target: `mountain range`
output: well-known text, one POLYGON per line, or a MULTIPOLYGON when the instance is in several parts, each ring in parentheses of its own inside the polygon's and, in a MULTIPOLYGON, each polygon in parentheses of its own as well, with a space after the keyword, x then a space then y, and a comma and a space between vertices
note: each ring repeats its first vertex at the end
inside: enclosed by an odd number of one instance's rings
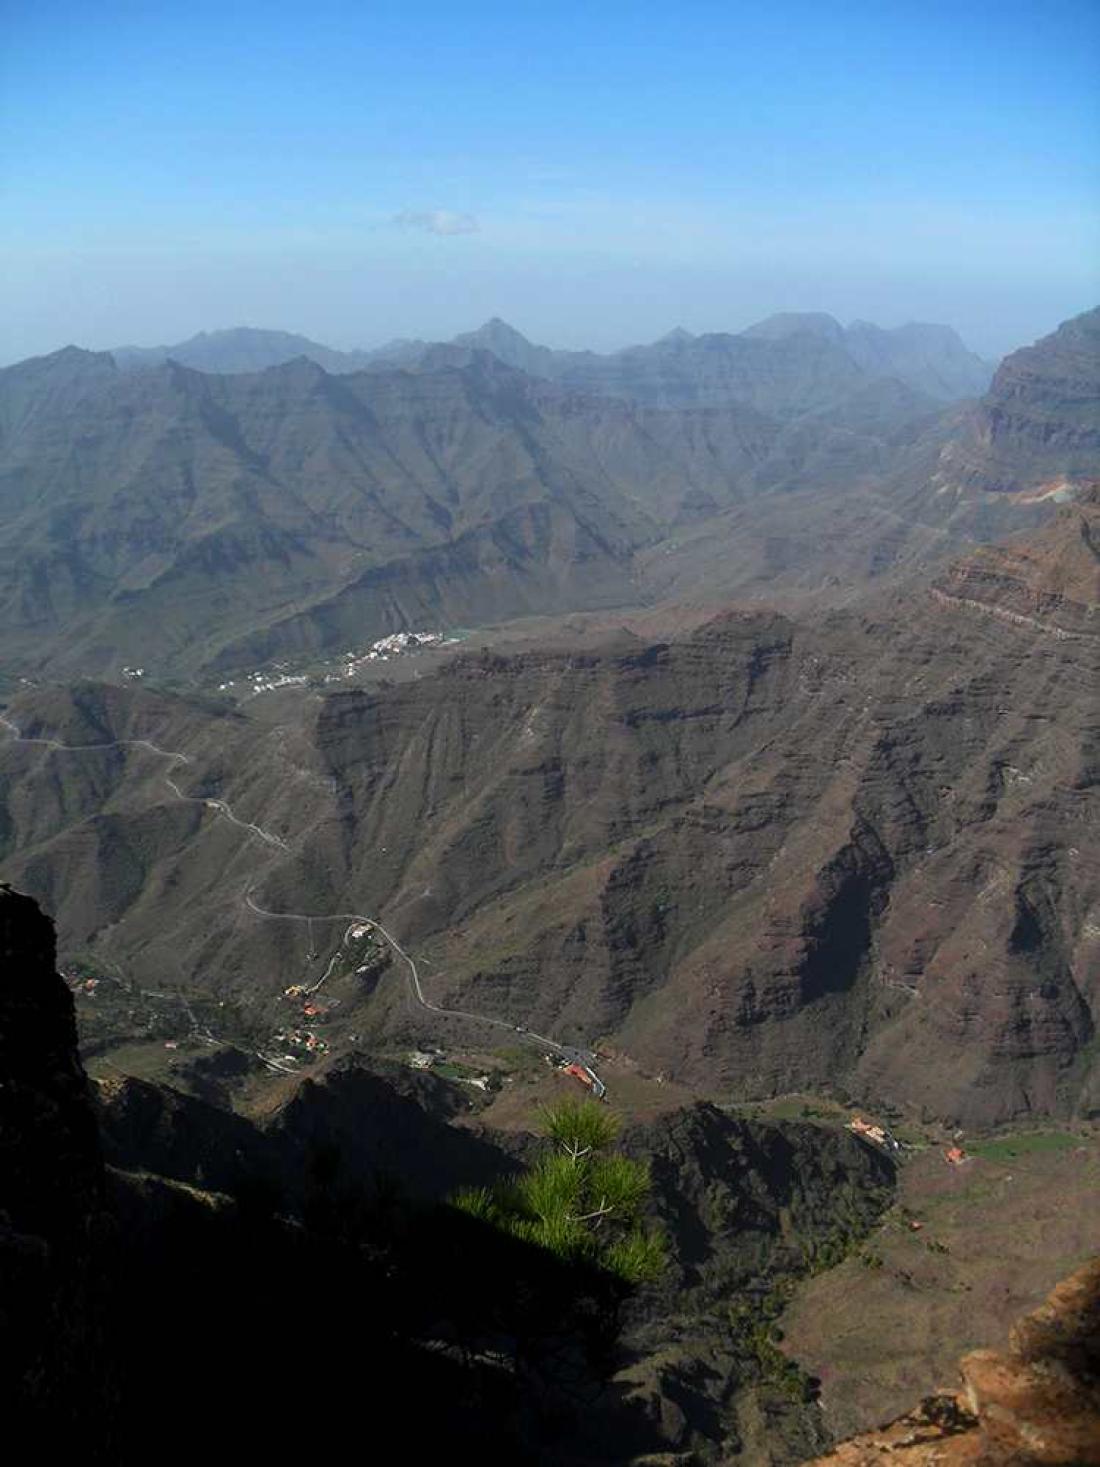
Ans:
POLYGON ((185 1396, 205 1404, 176 1430, 189 1457, 208 1442, 208 1412, 248 1425, 248 1449, 314 1448, 326 1412, 241 1412, 270 1395, 272 1352, 242 1348, 242 1331, 333 1345, 359 1319, 366 1340, 325 1365, 325 1391, 357 1401, 366 1377, 390 1402, 413 1382, 434 1408, 418 1442, 499 1461, 747 1461, 785 1467, 926 1399, 866 1450, 923 1432, 965 1451, 1005 1428, 1005 1411, 937 1395, 940 1369, 1081 1260, 1098 1163, 1100 964, 1100 310, 1007 357, 990 382, 940 327, 884 332, 819 316, 774 318, 735 337, 686 334, 609 357, 536 348, 498 321, 447 344, 402 343, 354 363, 297 339, 216 334, 156 362, 71 348, 0 372, 0 875, 0 943, 0 1240, 9 1374, 41 1444, 71 1427, 111 1461, 143 1453, 185 1396), (648 1215, 670 1243, 667 1273, 630 1297, 444 1203, 455 1188, 495 1185, 538 1154, 531 1118, 587 1081, 628 1118, 620 1142, 648 1179, 648 1215), (383 633, 449 632, 400 657, 383 633))
MULTIPOLYGON (((511 655, 471 651, 398 688, 305 694, 273 724, 226 703, 175 697, 135 684, 28 689, 11 702, 11 720, 27 734, 95 748, 82 757, 13 742, 3 747, 4 868, 56 911, 69 948, 98 952, 150 985, 269 1006, 301 970, 306 950, 241 912, 250 881, 274 911, 383 911, 444 977, 434 989, 446 1007, 491 1013, 586 1046, 598 1040, 703 1091, 749 1096, 831 1085, 950 1120, 990 1124, 1034 1113, 1089 1113, 1098 1107, 1090 1055, 1097 1007, 1095 947, 1100 896, 1094 691, 1099 681, 1100 509, 1095 483, 1064 503, 1045 495, 1042 523, 1000 546, 977 546, 886 591, 808 616, 761 607, 687 616, 656 607, 643 631, 608 616, 552 645, 511 655), (256 865, 233 828, 205 813, 203 799, 215 794, 289 845, 256 865), (139 738, 191 758, 182 803, 155 757, 110 746, 139 738)), ((389 1046, 411 1033, 399 983, 348 997, 347 1024, 389 1046)), ((199 380, 252 393, 294 377, 329 395, 333 378, 302 363, 258 378, 199 380)), ((530 379, 487 364, 510 409, 532 404, 530 379)), ((1063 440, 1053 433, 1026 471, 1062 483, 1063 440)), ((447 391, 469 378, 445 372, 447 391)))
POLYGON ((823 312, 771 316, 739 333, 712 333, 694 336, 678 328, 653 343, 603 355, 589 351, 556 350, 535 344, 498 317, 445 343, 403 339, 372 350, 339 351, 292 333, 243 327, 201 334, 176 345, 150 348, 120 347, 110 353, 123 370, 142 370, 171 360, 203 372, 238 373, 262 370, 304 356, 336 374, 372 368, 461 365, 482 349, 528 375, 561 382, 580 391, 627 397, 661 406, 710 405, 736 400, 784 414, 832 404, 868 382, 891 377, 921 398, 942 402, 979 394, 988 386, 992 368, 967 349, 951 327, 914 323, 887 330, 858 320, 846 328, 823 312))
MULTIPOLYGON (((625 355, 586 359, 581 391, 573 363, 537 377, 470 343, 426 351, 413 365, 334 374, 304 356, 258 373, 212 375, 170 360, 142 371, 121 371, 112 356, 69 349, 0 372, 0 604, 7 628, 3 664, 10 675, 41 666, 56 675, 117 674, 120 665, 151 666, 160 677, 224 674, 273 658, 322 654, 412 626, 472 626, 528 614, 636 604, 678 595, 685 578, 714 598, 754 590, 763 566, 769 578, 811 588, 831 573, 816 544, 846 519, 843 550, 857 578, 886 573, 965 533, 984 538, 1039 512, 983 491, 1006 486, 987 464, 1000 443, 1021 473, 1037 429, 1003 404, 1046 401, 1039 460, 1074 475, 1089 458, 1088 427, 1062 409, 1067 359, 1090 317, 1033 348, 1021 389, 1012 357, 976 409, 944 404, 895 376, 868 375, 846 343, 898 336, 811 318, 769 322, 741 337, 676 338, 643 350, 626 394, 625 355)), ((480 334, 507 356, 514 336, 494 323, 480 334)), ((914 329, 923 361, 940 328, 914 329)), ((1075 392, 1094 391, 1084 350, 1075 392)))
MULTIPOLYGON (((673 640, 509 657, 472 655, 387 693, 333 693, 275 729, 135 688, 26 693, 12 707, 20 728, 76 745, 140 738, 193 755, 187 793, 214 792, 288 841, 293 852, 254 867, 262 905, 278 911, 384 910, 441 974, 432 994, 447 1007, 497 1014, 576 1044, 606 1043, 703 1091, 751 1096, 832 1085, 971 1125, 1100 1107, 1087 1057, 1095 1030, 1100 863, 1094 697, 1100 673, 1097 607, 1100 502, 1093 496, 1020 545, 965 558, 895 613, 834 612, 809 627, 769 613, 729 613, 673 640)), ((157 760, 108 748, 80 757, 9 745, 4 751, 5 870, 57 912, 69 948, 100 951, 151 985, 271 1004, 301 970, 305 951, 240 910, 251 862, 233 831, 171 796, 157 760)), ((411 1032, 399 985, 350 1002, 346 1024, 392 1044, 411 1032)))

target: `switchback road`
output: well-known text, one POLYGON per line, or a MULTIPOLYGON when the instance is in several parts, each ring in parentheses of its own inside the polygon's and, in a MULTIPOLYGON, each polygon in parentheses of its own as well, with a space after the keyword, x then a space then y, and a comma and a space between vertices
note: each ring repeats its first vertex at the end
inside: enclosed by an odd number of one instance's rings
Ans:
MULTIPOLYGON (((139 748, 171 761, 170 767, 190 765, 191 757, 181 752, 164 750, 147 739, 127 739, 77 745, 66 744, 54 739, 25 736, 13 722, 0 714, 0 724, 10 732, 13 742, 44 747, 56 752, 77 753, 119 748, 139 748)), ((239 819, 227 802, 218 799, 186 795, 169 773, 165 773, 164 781, 175 797, 182 801, 203 805, 226 819, 232 824, 252 834, 266 844, 284 850, 289 850, 287 843, 277 836, 255 824, 239 819)))
POLYGON ((529 1028, 470 1011, 445 1007, 429 999, 423 991, 416 960, 405 951, 393 935, 375 918, 366 914, 347 912, 321 914, 315 913, 275 912, 259 906, 253 898, 250 889, 244 896, 245 905, 258 916, 274 920, 313 923, 320 921, 342 921, 348 924, 340 944, 322 977, 307 989, 308 993, 315 993, 330 975, 355 926, 361 925, 376 931, 408 969, 410 994, 421 1008, 439 1016, 464 1020, 510 1032, 556 1053, 568 1062, 580 1064, 592 1074, 594 1091, 601 1097, 605 1089, 592 1069, 596 1056, 590 1051, 564 1045, 529 1028))
MULTIPOLYGON (((601 1098, 607 1090, 593 1069, 596 1057, 591 1051, 564 1045, 525 1026, 465 1010, 448 1008, 429 999, 423 991, 417 964, 378 919, 369 915, 349 912, 308 914, 269 911, 253 901, 251 886, 244 896, 244 903, 256 916, 272 920, 308 923, 342 921, 348 924, 340 943, 321 978, 307 988, 308 993, 315 993, 329 977, 348 941, 353 925, 361 924, 379 933, 394 953, 407 967, 410 993, 418 1006, 440 1017, 458 1019, 509 1032, 559 1055, 565 1062, 578 1064, 589 1074, 594 1092, 601 1098)), ((0 725, 7 729, 13 742, 43 747, 61 753, 81 753, 117 748, 138 748, 170 761, 170 770, 192 764, 191 757, 181 752, 165 750, 147 739, 125 739, 78 745, 65 744, 55 739, 25 736, 16 724, 0 714, 0 725)), ((256 824, 239 818, 226 800, 188 795, 181 790, 170 772, 165 772, 164 781, 176 799, 201 804, 270 847, 289 852, 290 847, 286 841, 256 824)))

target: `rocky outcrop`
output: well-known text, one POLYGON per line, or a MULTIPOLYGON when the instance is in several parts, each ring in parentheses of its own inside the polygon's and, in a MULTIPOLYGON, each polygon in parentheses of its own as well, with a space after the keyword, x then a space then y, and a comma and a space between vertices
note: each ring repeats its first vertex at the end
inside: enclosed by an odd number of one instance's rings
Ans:
POLYGON ((0 1215, 14 1231, 50 1239, 70 1237, 81 1230, 101 1198, 102 1168, 94 1116, 79 1054, 72 996, 56 971, 54 928, 32 899, 0 884, 0 1202, 0 1215))
POLYGON ((104 1283, 95 1261, 109 1227, 105 1213, 105 1180, 93 1110, 79 1056, 72 998, 55 969, 54 929, 32 899, 0 885, 0 1406, 13 1431, 27 1430, 48 1454, 48 1444, 89 1432, 113 1399, 112 1371, 103 1349, 104 1283))
POLYGON ((941 489, 1034 495, 1061 492, 1095 478, 1100 457, 1100 307, 1063 323, 1054 333, 1007 357, 998 369, 989 391, 942 454, 937 475, 941 489))
POLYGON ((1019 1321, 1011 1332, 1007 1351, 978 1350, 961 1360, 962 1389, 926 1398, 914 1411, 883 1428, 862 1435, 815 1459, 809 1467, 875 1467, 896 1462, 901 1467, 949 1467, 970 1463, 978 1467, 1092 1467, 1100 1462, 1100 1262, 1097 1258, 1057 1286, 1042 1306, 1019 1321))
POLYGON ((932 594, 947 604, 953 603, 1058 637, 1100 638, 1100 481, 1084 487, 1072 502, 1063 507, 1052 524, 999 545, 982 547, 954 565, 936 581, 932 594))

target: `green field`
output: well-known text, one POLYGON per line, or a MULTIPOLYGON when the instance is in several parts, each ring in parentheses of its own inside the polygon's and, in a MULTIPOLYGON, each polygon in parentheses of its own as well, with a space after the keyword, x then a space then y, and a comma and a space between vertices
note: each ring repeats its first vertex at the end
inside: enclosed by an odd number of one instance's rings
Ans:
POLYGON ((1003 1162, 1040 1153, 1066 1151, 1083 1144, 1081 1138, 1068 1133, 1054 1132, 1021 1133, 1021 1134, 972 1143, 968 1148, 971 1154, 985 1160, 1003 1162))

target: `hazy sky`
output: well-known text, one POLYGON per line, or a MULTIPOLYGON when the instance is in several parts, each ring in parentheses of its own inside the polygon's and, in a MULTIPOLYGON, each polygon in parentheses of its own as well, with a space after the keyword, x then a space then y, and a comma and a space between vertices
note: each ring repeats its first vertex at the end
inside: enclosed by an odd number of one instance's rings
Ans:
POLYGON ((265 0, 0 0, 1 361, 76 343, 92 347, 177 341, 199 330, 247 323, 300 331, 338 346, 373 345, 395 336, 447 336, 497 314, 550 345, 613 347, 669 330, 736 330, 777 309, 817 309, 892 325, 910 319, 951 321, 975 349, 997 356, 1100 300, 1100 4, 1095 0, 875 0, 871 3, 599 0, 423 0, 399 3, 265 0))

